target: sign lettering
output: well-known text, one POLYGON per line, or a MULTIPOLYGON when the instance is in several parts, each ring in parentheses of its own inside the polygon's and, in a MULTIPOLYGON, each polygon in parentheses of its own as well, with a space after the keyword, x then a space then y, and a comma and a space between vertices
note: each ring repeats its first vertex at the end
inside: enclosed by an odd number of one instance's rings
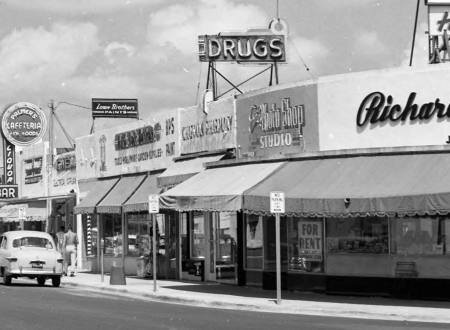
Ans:
POLYGON ((99 117, 120 118, 138 118, 138 99, 108 99, 92 98, 92 114, 93 118, 99 117))

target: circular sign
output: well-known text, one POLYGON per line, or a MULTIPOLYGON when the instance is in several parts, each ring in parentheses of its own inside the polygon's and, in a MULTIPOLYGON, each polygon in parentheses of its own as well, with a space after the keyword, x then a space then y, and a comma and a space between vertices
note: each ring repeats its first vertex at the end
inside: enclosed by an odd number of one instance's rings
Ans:
POLYGON ((5 137, 7 139, 13 144, 17 146, 28 146, 33 144, 43 138, 46 130, 46 117, 43 111, 36 105, 26 102, 19 102, 10 106, 3 112, 2 119, 2 130, 5 137))

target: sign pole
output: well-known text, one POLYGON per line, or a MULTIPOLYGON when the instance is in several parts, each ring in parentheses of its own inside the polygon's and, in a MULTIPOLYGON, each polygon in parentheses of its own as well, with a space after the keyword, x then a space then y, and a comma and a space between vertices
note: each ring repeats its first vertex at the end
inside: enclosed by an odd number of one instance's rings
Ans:
POLYGON ((157 246, 156 241, 157 237, 156 232, 156 214, 152 214, 153 237, 152 242, 152 248, 153 258, 152 256, 153 264, 153 291, 156 292, 157 290, 157 265, 156 267, 157 259, 156 248, 157 246))
POLYGON ((285 201, 284 192, 270 192, 270 213, 275 214, 276 244, 276 286, 277 294, 276 303, 281 305, 281 262, 280 239, 280 214, 285 212, 285 201))
POLYGON ((281 265, 280 244, 280 214, 276 212, 275 216, 276 222, 276 275, 277 297, 277 304, 281 304, 281 265))
POLYGON ((156 242, 157 238, 157 223, 156 225, 157 218, 156 214, 160 213, 159 212, 159 194, 153 194, 148 196, 148 209, 151 217, 153 234, 152 241, 152 261, 153 283, 153 291, 156 292, 157 290, 157 254, 156 252, 157 246, 156 242))

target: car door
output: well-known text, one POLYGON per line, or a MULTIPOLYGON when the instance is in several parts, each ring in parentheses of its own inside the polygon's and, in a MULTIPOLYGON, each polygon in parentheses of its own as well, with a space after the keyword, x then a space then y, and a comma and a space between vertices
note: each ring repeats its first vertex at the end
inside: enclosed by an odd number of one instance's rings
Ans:
POLYGON ((7 249, 7 240, 6 236, 2 235, 0 237, 0 267, 4 266, 5 265, 7 249))

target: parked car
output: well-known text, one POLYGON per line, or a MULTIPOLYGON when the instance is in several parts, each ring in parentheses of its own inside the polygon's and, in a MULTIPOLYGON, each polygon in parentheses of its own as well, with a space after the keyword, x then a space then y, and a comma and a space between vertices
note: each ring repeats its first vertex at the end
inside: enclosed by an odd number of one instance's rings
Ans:
POLYGON ((59 287, 63 270, 63 259, 60 253, 56 250, 56 246, 51 235, 45 232, 33 231, 11 231, 3 233, 0 237, 0 274, 3 278, 4 285, 11 285, 12 278, 27 277, 32 279, 36 278, 39 285, 44 286, 46 280, 50 278, 54 287, 59 287))

